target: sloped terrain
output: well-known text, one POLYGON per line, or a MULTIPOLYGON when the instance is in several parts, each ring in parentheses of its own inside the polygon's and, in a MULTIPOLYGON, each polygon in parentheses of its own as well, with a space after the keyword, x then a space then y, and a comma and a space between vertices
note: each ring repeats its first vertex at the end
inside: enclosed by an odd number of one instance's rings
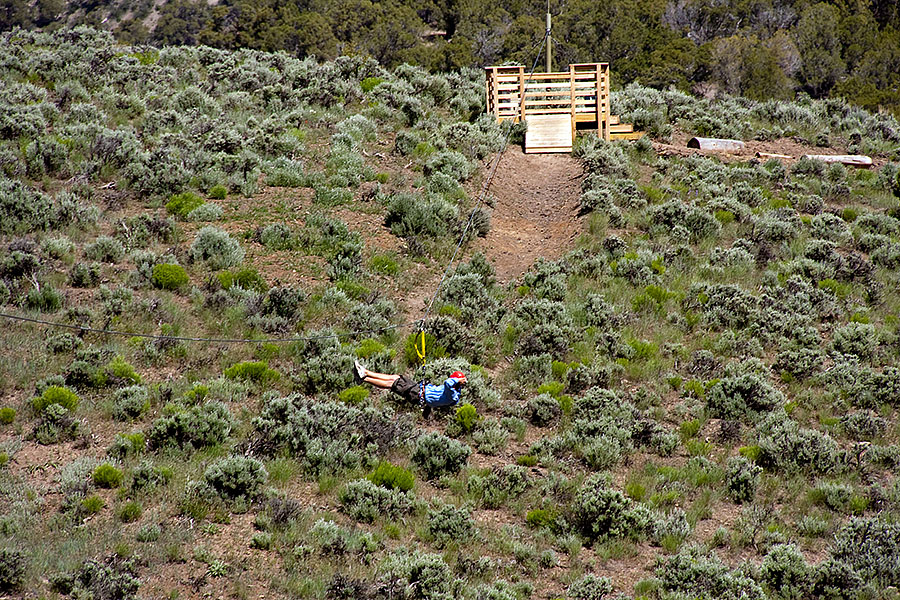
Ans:
POLYGON ((346 57, 325 64, 258 52, 118 46, 105 34, 84 28, 51 34, 16 32, 0 39, 0 249, 0 313, 55 323, 126 332, 124 337, 6 319, 0 341, 0 593, 13 597, 178 598, 672 598, 889 597, 899 582, 900 441, 898 123, 837 101, 761 102, 729 97, 716 102, 634 86, 614 94, 614 111, 649 132, 651 139, 607 144, 585 134, 572 157, 529 155, 507 147, 459 264, 446 276, 427 324, 427 365, 418 369, 413 326, 441 277, 506 132, 484 114, 480 72, 434 74, 406 65, 389 72, 373 61, 346 57), (437 383, 458 368, 469 376, 463 406, 424 418, 418 409, 353 381, 354 359, 377 371, 411 373, 437 383), (691 135, 731 136, 766 145, 872 154, 878 168, 859 171, 812 161, 773 161, 666 151, 691 135))

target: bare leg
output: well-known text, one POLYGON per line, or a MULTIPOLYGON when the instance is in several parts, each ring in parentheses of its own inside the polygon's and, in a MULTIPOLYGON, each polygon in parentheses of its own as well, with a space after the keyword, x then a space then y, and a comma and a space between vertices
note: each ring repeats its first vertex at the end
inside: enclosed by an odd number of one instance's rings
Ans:
POLYGON ((386 374, 374 372, 364 368, 365 377, 364 375, 363 380, 364 382, 379 388, 386 389, 390 389, 400 376, 395 374, 386 374))

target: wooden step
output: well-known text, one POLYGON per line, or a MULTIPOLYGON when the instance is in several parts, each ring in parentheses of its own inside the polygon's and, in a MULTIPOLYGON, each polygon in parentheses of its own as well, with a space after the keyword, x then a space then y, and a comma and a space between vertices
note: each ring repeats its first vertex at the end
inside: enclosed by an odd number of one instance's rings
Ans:
POLYGON ((634 132, 620 133, 610 133, 610 140, 636 140, 642 138, 646 133, 642 131, 632 131, 634 132))
POLYGON ((525 148, 525 153, 543 153, 572 152, 572 122, 570 114, 552 115, 526 115, 528 126, 526 133, 525 148))
POLYGON ((610 134, 625 133, 630 133, 634 131, 632 124, 628 123, 621 124, 610 124, 610 134))

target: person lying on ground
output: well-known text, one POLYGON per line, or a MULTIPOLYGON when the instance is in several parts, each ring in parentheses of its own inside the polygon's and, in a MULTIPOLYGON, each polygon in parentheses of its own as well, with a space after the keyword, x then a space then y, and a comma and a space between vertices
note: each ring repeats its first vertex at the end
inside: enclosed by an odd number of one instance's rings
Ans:
POLYGON ((459 404, 461 395, 461 389, 467 382, 465 374, 459 371, 454 372, 440 385, 427 384, 413 381, 404 375, 378 373, 368 370, 357 361, 354 364, 354 376, 357 382, 366 383, 381 389, 388 389, 412 403, 420 405, 426 418, 434 407, 445 407, 459 404))

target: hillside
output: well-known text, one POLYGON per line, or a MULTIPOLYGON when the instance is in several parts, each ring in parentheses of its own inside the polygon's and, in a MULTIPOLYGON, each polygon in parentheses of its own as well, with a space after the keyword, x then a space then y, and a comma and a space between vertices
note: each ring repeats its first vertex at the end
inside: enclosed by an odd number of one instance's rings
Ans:
POLYGON ((637 142, 605 143, 585 132, 572 156, 526 155, 485 112, 482 73, 471 69, 438 74, 405 64, 390 70, 369 59, 341 57, 327 63, 249 50, 118 45, 108 33, 80 27, 49 33, 18 31, 0 37, 0 299, 4 332, 0 337, 0 595, 28 598, 363 598, 570 599, 893 598, 900 583, 900 363, 900 155, 900 123, 837 100, 758 101, 728 96, 713 101, 631 85, 613 95, 613 111, 649 134, 637 142), (354 359, 377 371, 413 373, 438 383, 456 369, 468 374, 463 406, 424 417, 418 407, 353 381, 354 359), (764 151, 870 154, 877 167, 862 171, 810 160, 770 160, 689 152, 683 143, 691 135, 737 137, 764 151), (437 289, 437 301, 428 315, 425 374, 416 369, 416 324, 437 289), (471 214, 460 261, 442 276, 471 214), (483 206, 476 202, 494 159, 500 161, 483 206))

